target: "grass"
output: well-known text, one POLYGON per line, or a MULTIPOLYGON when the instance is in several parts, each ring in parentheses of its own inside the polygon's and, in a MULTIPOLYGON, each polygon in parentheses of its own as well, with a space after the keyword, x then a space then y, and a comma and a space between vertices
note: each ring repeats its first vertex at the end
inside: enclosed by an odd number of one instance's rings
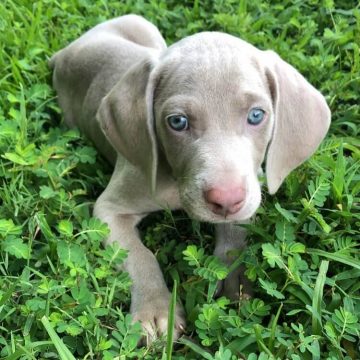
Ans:
POLYGON ((0 4, 0 276, 0 357, 8 359, 219 359, 223 360, 238 359, 344 360, 359 359, 360 305, 360 129, 360 9, 357 1, 329 0, 236 1, 232 0, 159 1, 71 0, 3 0, 0 4), (229 271, 213 255, 213 234, 211 226, 193 222, 182 212, 153 214, 140 225, 144 241, 156 254, 170 289, 177 283, 177 299, 183 303, 187 316, 187 332, 173 348, 163 338, 148 347, 136 347, 142 333, 139 324, 133 324, 129 312, 129 288, 131 283, 127 273, 116 271, 116 266, 124 261, 126 253, 118 248, 103 248, 100 241, 107 235, 108 228, 91 217, 93 202, 107 183, 111 169, 86 139, 76 131, 65 128, 52 88, 47 59, 56 51, 100 21, 127 13, 141 14, 158 26, 169 44, 189 34, 205 30, 220 30, 239 36, 262 48, 271 48, 296 67, 325 95, 333 113, 329 135, 312 158, 291 174, 275 196, 266 195, 254 223, 248 226, 249 246, 237 259, 246 266, 248 277, 255 282, 253 300, 231 302, 225 298, 214 299, 214 284, 229 271))

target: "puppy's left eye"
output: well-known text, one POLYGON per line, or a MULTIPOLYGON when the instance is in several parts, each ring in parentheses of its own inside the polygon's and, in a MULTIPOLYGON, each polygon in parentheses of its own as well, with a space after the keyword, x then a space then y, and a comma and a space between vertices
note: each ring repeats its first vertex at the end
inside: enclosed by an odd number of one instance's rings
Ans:
POLYGON ((188 125, 189 126, 187 117, 182 115, 169 115, 166 119, 169 125, 173 130, 178 131, 183 131, 188 129, 188 125))
POLYGON ((261 123, 265 117, 265 111, 260 108, 252 108, 249 112, 248 114, 247 121, 250 125, 257 125, 261 123))

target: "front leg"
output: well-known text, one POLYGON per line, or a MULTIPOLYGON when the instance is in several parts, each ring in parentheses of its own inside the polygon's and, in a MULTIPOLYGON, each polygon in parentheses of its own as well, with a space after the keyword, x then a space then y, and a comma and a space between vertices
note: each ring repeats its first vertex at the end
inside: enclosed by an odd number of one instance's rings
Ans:
MULTIPOLYGON (((109 225, 110 231, 106 244, 118 243, 121 248, 128 250, 128 254, 125 264, 125 269, 129 274, 132 280, 131 299, 131 311, 134 321, 140 321, 145 332, 146 340, 147 344, 151 343, 155 338, 167 332, 169 303, 170 299, 170 294, 168 290, 158 263, 153 253, 142 244, 136 226, 144 215, 124 214, 119 213, 116 206, 112 203, 105 201, 100 197, 96 203, 94 211, 94 215, 109 225)), ((174 336, 175 340, 183 332, 185 325, 184 315, 181 307, 177 306, 176 312, 174 336)))
MULTIPOLYGON (((228 267, 236 260, 236 253, 234 256, 234 252, 244 249, 246 245, 245 239, 246 237, 246 230, 240 226, 233 224, 217 224, 215 228, 216 244, 214 255, 218 256, 228 267)), ((236 300, 240 298, 249 298, 252 294, 251 284, 244 274, 245 270, 245 266, 241 265, 229 274, 219 285, 218 294, 225 296, 232 300, 236 300)))

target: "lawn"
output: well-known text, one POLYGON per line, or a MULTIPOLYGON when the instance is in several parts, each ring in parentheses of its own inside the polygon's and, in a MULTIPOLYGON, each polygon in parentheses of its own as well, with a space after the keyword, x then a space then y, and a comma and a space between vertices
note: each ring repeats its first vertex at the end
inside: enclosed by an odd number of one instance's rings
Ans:
POLYGON ((37 0, 2 0, 0 4, 0 349, 0 357, 8 359, 234 359, 349 360, 360 359, 360 138, 360 4, 354 0, 291 0, 273 1, 197 0, 193 1, 37 0), (177 300, 183 304, 187 314, 187 332, 171 349, 163 338, 146 347, 136 347, 141 335, 140 325, 132 323, 129 311, 131 282, 127 274, 115 268, 125 260, 126 252, 114 247, 102 248, 101 241, 108 232, 107 226, 91 216, 94 201, 104 188, 111 173, 111 168, 86 139, 75 129, 69 130, 63 122, 51 84, 51 75, 47 63, 51 55, 97 23, 126 13, 138 13, 157 25, 169 44, 190 34, 206 30, 224 31, 240 37, 263 49, 273 49, 302 73, 324 94, 332 111, 332 123, 329 134, 313 157, 290 175, 274 197, 263 190, 264 200, 253 223, 248 226, 248 248, 238 255, 238 262, 245 264, 247 276, 254 282, 254 298, 231 302, 223 297, 214 299, 214 286, 229 270, 212 255, 214 244, 212 226, 191 221, 184 212, 151 214, 140 226, 144 242, 157 256, 170 289, 177 283, 177 300))

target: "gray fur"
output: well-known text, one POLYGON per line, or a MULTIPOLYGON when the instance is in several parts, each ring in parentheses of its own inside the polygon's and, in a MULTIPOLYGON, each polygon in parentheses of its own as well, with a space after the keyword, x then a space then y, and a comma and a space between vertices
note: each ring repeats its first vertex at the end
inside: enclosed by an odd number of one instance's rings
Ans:
MULTIPOLYGON (((224 261, 230 264, 233 260, 228 251, 244 247, 245 232, 234 224, 246 222, 253 216, 261 201, 261 194, 258 174, 267 152, 266 176, 270 193, 275 193, 289 172, 298 166, 313 153, 326 134, 330 123, 330 112, 323 96, 292 67, 271 51, 261 51, 236 37, 216 32, 206 32, 187 37, 168 48, 156 27, 138 15, 127 15, 106 22, 95 27, 52 57, 50 63, 54 71, 54 85, 67 124, 80 128, 115 166, 111 181, 96 202, 94 214, 109 225, 111 231, 107 243, 117 242, 130 252, 125 266, 133 281, 131 311, 135 320, 141 321, 149 342, 167 330, 169 293, 155 257, 141 242, 135 225, 150 212, 165 209, 184 209, 195 219, 217 223, 217 240, 215 253, 224 261), (221 215, 212 210, 204 193, 210 189, 225 198, 227 190, 242 187, 245 197, 241 199, 241 209, 235 213, 221 215), (174 113, 188 115, 191 129, 183 132, 176 132, 170 129, 165 120, 167 116, 174 113), (258 126, 249 125, 246 120, 249 108, 260 107, 266 111, 266 120, 258 126)), ((233 298, 239 296, 240 283, 246 282, 240 270, 229 275, 222 285, 225 294, 233 298)), ((182 308, 177 306, 175 337, 179 336, 186 324, 182 308)))

